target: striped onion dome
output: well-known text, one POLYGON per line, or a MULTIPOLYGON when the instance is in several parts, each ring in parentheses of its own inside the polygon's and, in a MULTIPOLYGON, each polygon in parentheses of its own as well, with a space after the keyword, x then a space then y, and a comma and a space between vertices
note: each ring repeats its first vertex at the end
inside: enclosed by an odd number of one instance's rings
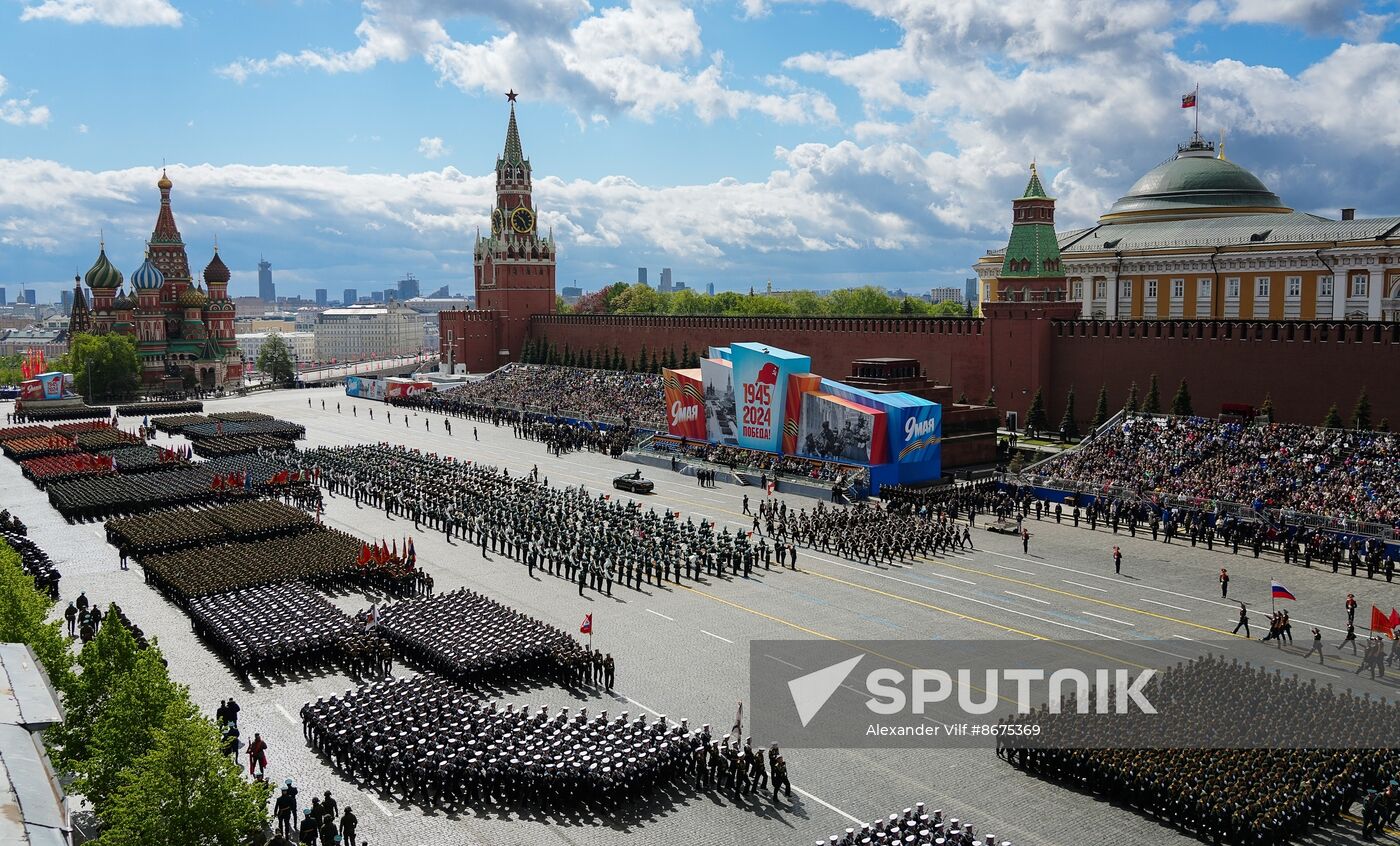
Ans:
POLYGON ((113 301, 112 306, 114 310, 134 309, 137 305, 135 296, 124 289, 119 291, 113 301))
POLYGON ((112 265, 105 253, 105 247, 100 248, 99 255, 94 264, 85 275, 84 280, 90 288, 95 290, 106 289, 115 289, 121 286, 123 279, 121 272, 112 265))
POLYGON ((158 289, 164 285, 164 277, 160 270, 152 263, 148 254, 141 267, 131 274, 130 280, 134 287, 140 290, 149 290, 158 289))

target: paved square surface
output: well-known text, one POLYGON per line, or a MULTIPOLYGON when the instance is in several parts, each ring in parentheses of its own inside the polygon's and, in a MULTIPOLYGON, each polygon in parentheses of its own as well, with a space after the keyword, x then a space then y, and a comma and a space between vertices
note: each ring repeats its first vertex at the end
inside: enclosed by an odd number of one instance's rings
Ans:
MULTIPOLYGON (((572 632, 586 613, 594 614, 594 644, 617 659, 617 694, 580 698, 561 689, 538 688, 502 694, 516 702, 662 714, 727 731, 739 701, 747 699, 749 640, 782 638, 899 639, 1117 638, 1215 640, 1231 635, 1240 598, 1251 604, 1256 625, 1268 610, 1270 578, 1279 578, 1299 599, 1289 607, 1300 644, 1313 624, 1322 628, 1339 685, 1355 666, 1333 648, 1345 629, 1345 593, 1356 592, 1363 619, 1373 603, 1387 610, 1400 604, 1400 585, 1283 564, 1279 560, 1174 544, 1032 520, 1029 555, 1017 539, 974 529, 975 552, 895 567, 874 567, 802 550, 799 570, 635 591, 614 586, 613 597, 579 596, 573 585, 494 555, 484 561, 477 549, 337 496, 327 499, 325 523, 367 539, 414 536, 420 565, 433 574, 438 591, 465 585, 572 632), (1221 599, 1215 576, 1221 566, 1231 569, 1230 599, 1221 599), (1124 551, 1123 575, 1115 576, 1110 554, 1115 543, 1124 551)), ((682 790, 608 820, 506 812, 489 806, 456 816, 430 812, 354 787, 321 762, 303 743, 297 711, 305 701, 350 690, 355 683, 338 673, 295 676, 246 686, 194 636, 185 614, 144 583, 138 566, 122 573, 100 523, 68 525, 9 460, 0 464, 5 501, 62 569, 64 603, 83 590, 96 602, 116 601, 164 648, 173 674, 209 712, 230 694, 241 703, 243 736, 259 730, 270 743, 268 777, 296 779, 304 797, 328 789, 360 816, 362 841, 401 844, 677 843, 810 845, 848 827, 923 801, 1016 844, 1183 844, 1197 841, 1129 810, 1025 776, 982 750, 785 750, 795 791, 791 801, 682 790)), ((510 430, 456 418, 449 438, 439 415, 394 413, 389 425, 383 407, 324 390, 264 394, 206 403, 206 410, 257 410, 308 426, 304 446, 389 442, 528 472, 535 464, 552 484, 584 485, 601 492, 630 465, 589 452, 553 458, 541 443, 513 439, 510 430)), ((740 499, 761 492, 727 485, 700 490, 690 478, 646 467, 658 488, 642 501, 747 530, 740 499)), ((1310 842, 1335 843, 1354 839, 1355 827, 1316 834, 1310 842)), ((369 604, 363 596, 346 592, 331 599, 350 613, 369 604)), ((1240 638, 1232 644, 1241 658, 1266 647, 1240 638)), ((788 507, 813 507, 815 501, 793 497, 788 507)), ((155 443, 184 442, 161 434, 155 443)))

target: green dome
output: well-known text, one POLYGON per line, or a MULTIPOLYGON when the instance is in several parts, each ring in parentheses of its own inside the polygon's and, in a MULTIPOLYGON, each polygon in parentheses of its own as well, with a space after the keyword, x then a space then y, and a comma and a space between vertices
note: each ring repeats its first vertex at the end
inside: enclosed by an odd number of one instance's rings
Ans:
POLYGON ((1197 141, 1179 149, 1175 157, 1147 172, 1099 220, 1116 223, 1155 220, 1168 220, 1186 217, 1270 213, 1286 213, 1292 211, 1252 173, 1233 162, 1217 157, 1210 143, 1197 141))
POLYGON ((104 289, 115 289, 122 285, 123 279, 122 273, 111 264, 105 253, 105 248, 101 248, 99 255, 94 264, 85 275, 84 280, 90 288, 95 290, 104 289))

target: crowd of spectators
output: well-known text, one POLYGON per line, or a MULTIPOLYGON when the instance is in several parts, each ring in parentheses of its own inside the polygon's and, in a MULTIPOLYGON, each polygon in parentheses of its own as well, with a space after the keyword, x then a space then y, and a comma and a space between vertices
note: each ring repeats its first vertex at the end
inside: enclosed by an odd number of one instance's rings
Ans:
POLYGON ((1288 520, 1298 515, 1318 515, 1337 520, 1400 525, 1400 475, 1394 471, 1400 459, 1400 437, 1390 433, 1360 430, 1322 429, 1290 424, 1240 424, 1200 418, 1130 415, 1117 427, 1039 465, 1034 476, 1071 482, 1088 492, 1111 492, 1149 499, 1167 497, 1198 503, 1238 503, 1288 520))
POLYGON ((638 427, 662 430, 666 428, 662 379, 659 374, 626 372, 546 365, 509 364, 484 379, 442 391, 421 393, 394 404, 418 406, 442 413, 460 412, 478 418, 482 409, 526 410, 593 421, 622 421, 638 427))

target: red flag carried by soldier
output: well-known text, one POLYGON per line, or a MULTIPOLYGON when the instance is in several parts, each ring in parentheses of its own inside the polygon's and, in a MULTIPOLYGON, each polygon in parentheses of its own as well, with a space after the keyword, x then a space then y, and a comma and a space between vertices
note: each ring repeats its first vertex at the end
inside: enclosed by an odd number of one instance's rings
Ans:
POLYGON ((586 614, 582 623, 580 626, 580 633, 591 635, 592 633, 592 613, 586 614))
POLYGON ((1373 605, 1372 610, 1370 628, 1373 633, 1384 633, 1388 635, 1393 639, 1395 636, 1394 627, 1389 616, 1373 605))

